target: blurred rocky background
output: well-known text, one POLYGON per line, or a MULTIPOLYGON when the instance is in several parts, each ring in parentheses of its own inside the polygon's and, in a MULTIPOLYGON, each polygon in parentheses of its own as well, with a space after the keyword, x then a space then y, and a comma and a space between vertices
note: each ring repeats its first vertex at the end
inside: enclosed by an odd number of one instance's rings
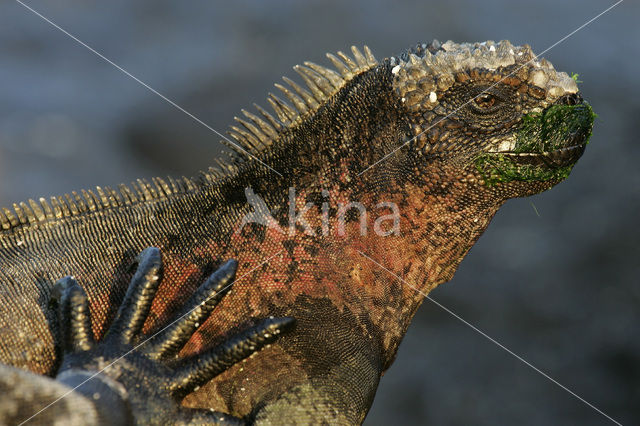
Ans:
MULTIPOLYGON (((551 191, 529 199, 512 200, 504 206, 460 268, 455 278, 432 293, 434 298, 621 423, 640 424, 640 263, 638 214, 640 210, 639 78, 640 2, 626 1, 544 55, 559 69, 580 74, 582 92, 598 114, 592 142, 569 180, 551 191)), ((612 4, 601 0, 513 2, 459 0, 431 2, 389 1, 257 1, 220 2, 29 0, 28 4, 217 130, 224 131, 241 108, 261 102, 283 74, 294 76, 291 66, 306 59, 325 64, 324 53, 367 43, 379 59, 397 53, 415 42, 433 40, 475 41, 509 39, 515 44, 528 43, 539 53, 612 4)), ((0 204, 157 175, 191 175, 208 166, 221 149, 220 138, 14 1, 0 3, 0 204)), ((610 421, 429 301, 425 301, 402 345, 395 363, 383 379, 366 424, 521 425, 564 424, 599 425, 610 421)))

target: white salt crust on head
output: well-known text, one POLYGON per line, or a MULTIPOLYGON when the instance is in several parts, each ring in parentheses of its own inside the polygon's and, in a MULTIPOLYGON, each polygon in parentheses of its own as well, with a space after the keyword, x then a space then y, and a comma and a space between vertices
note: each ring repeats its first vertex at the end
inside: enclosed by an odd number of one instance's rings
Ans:
POLYGON ((432 45, 441 48, 434 55, 426 49, 427 45, 423 45, 424 57, 411 53, 406 61, 398 57, 391 58, 392 72, 395 76, 394 87, 405 102, 413 98, 425 107, 433 107, 437 102, 437 92, 442 93, 454 84, 456 73, 469 71, 473 69, 483 69, 494 71, 502 67, 517 65, 512 75, 546 91, 547 102, 552 103, 565 94, 578 93, 577 83, 564 72, 557 72, 551 63, 545 59, 538 60, 528 45, 514 46, 508 41, 504 40, 497 43, 490 41, 479 43, 457 43, 450 41, 441 44, 435 40, 432 45))

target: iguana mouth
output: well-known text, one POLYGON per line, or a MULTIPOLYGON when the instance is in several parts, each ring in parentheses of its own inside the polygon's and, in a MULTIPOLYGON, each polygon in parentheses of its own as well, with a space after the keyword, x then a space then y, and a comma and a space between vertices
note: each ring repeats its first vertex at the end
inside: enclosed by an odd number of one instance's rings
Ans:
POLYGON ((571 141, 569 146, 550 151, 540 152, 503 152, 501 154, 509 158, 516 163, 522 165, 528 164, 533 166, 562 167, 575 163, 583 154, 587 144, 582 137, 575 136, 574 141, 571 141))

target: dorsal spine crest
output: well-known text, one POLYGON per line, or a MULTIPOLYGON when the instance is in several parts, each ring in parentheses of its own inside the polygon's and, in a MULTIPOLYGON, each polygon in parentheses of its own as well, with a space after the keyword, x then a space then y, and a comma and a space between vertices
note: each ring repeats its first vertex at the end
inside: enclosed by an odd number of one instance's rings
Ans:
POLYGON ((257 113, 241 110, 245 118, 234 117, 238 125, 231 126, 228 134, 241 147, 222 141, 234 151, 227 155, 231 160, 214 159, 215 166, 202 173, 194 180, 185 177, 174 179, 153 178, 150 182, 140 179, 128 185, 120 184, 117 189, 97 187, 93 190, 76 191, 49 199, 41 198, 13 204, 12 209, 0 208, 0 229, 7 231, 24 226, 36 225, 51 220, 58 220, 107 209, 137 204, 195 191, 200 184, 213 184, 218 180, 238 172, 239 165, 251 155, 258 155, 277 140, 280 135, 316 111, 355 76, 379 64, 368 47, 364 46, 364 52, 352 45, 351 50, 353 57, 341 52, 326 55, 336 69, 329 68, 307 61, 302 65, 295 65, 294 70, 304 82, 305 88, 287 77, 283 77, 284 84, 275 84, 290 104, 272 93, 267 99, 273 110, 273 114, 258 105, 254 104, 257 113))

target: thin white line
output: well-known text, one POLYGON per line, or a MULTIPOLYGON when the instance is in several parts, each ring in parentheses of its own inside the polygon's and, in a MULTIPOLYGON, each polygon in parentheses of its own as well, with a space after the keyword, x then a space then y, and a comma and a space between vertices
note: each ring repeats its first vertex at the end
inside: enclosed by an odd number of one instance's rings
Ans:
POLYGON ((436 305, 469 327, 502 349, 529 367, 579 400, 615 424, 621 426, 623 425, 571 390, 515 353, 481 330, 464 319, 460 316, 437 301, 430 296, 414 286, 410 284, 390 270, 385 267, 361 251, 359 251, 360 254, 390 274, 413 290, 419 293, 436 305))
POLYGON ((538 210, 533 202, 534 201, 530 201, 530 203, 535 213, 539 218, 540 216, 540 214, 538 210))
POLYGON ((176 103, 147 84, 88 45, 40 13, 24 3, 20 0, 15 1, 30 11, 93 53, 123 73, 131 78, 150 91, 158 96, 177 109, 225 140, 232 145, 270 170, 282 177, 283 175, 259 159, 254 155, 219 132, 188 111, 183 108, 176 103))
POLYGON ((468 104, 500 83, 505 79, 513 75, 533 61, 539 58, 544 54, 561 43, 615 7, 625 0, 618 0, 617 2, 569 33, 553 44, 539 53, 534 55, 536 57, 528 61, 509 74, 505 76, 495 83, 487 88, 483 91, 460 106, 450 113, 415 136, 405 142, 357 174, 357 176, 360 176, 398 151, 435 126, 455 113, 468 104))
POLYGON ((539 55, 542 55, 566 40, 568 38, 572 36, 579 31, 603 15, 608 12, 619 4, 625 0, 620 0, 615 3, 606 9, 577 28, 550 46, 546 49, 539 53, 539 55))
MULTIPOLYGON (((202 305, 200 304, 176 319, 143 341, 107 365, 99 371, 95 373, 79 384, 71 389, 18 425, 21 426, 25 424, 70 394, 83 385, 97 376, 117 362, 131 353, 168 328, 200 307, 202 305)), ((265 264, 275 257, 283 253, 282 250, 271 256, 261 263, 245 273, 241 276, 217 292, 206 299, 202 303, 206 302, 210 298, 222 292, 240 280, 265 264)))

